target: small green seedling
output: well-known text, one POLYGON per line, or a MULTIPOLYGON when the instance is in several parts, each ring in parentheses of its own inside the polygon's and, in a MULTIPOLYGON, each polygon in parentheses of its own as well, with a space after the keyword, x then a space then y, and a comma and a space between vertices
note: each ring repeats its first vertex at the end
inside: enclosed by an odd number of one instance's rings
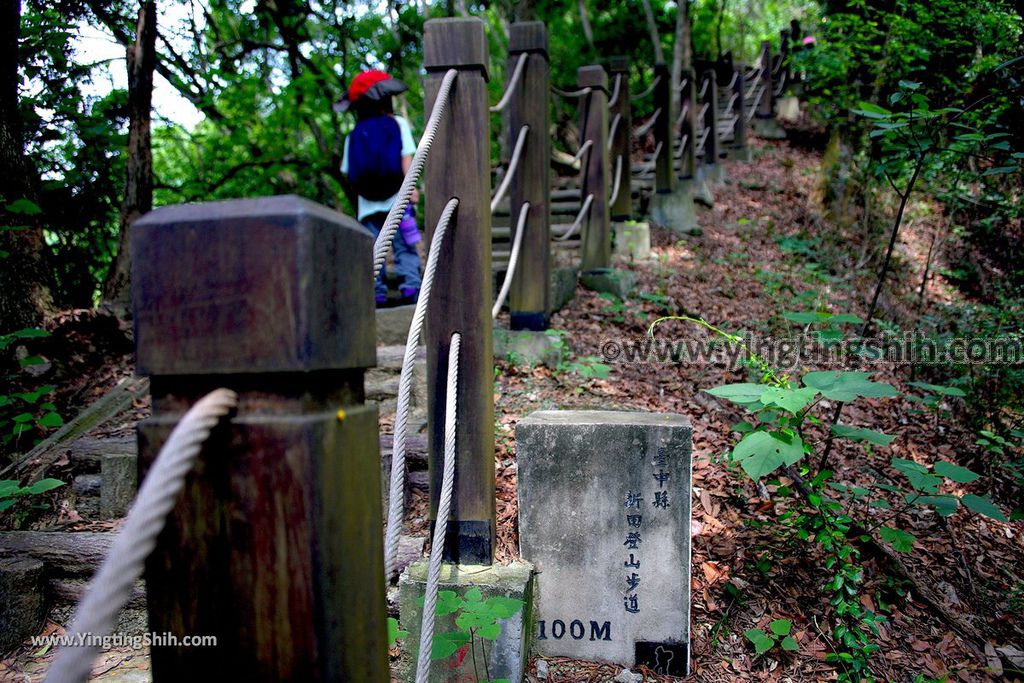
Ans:
POLYGON ((792 627, 791 619, 776 619, 769 624, 770 632, 766 632, 759 629, 748 629, 743 635, 754 644, 756 655, 762 655, 778 645, 785 651, 794 652, 799 648, 798 643, 794 637, 790 635, 792 627))

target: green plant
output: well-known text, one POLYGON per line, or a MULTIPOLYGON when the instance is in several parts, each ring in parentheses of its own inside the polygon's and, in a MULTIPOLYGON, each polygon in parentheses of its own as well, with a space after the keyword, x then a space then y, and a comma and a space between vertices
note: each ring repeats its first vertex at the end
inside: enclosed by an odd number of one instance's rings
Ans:
POLYGON ((794 652, 800 649, 796 640, 791 634, 792 622, 788 619, 776 619, 769 624, 769 633, 759 629, 750 629, 744 632, 745 637, 754 645, 756 654, 760 655, 770 650, 777 645, 786 651, 794 652))
POLYGON ((0 513, 11 510, 19 527, 32 509, 42 510, 49 509, 49 505, 45 503, 32 503, 33 498, 62 486, 65 484, 57 479, 47 478, 38 481, 26 487, 22 487, 17 480, 0 480, 0 513), (13 509, 16 505, 19 509, 13 509))
MULTIPOLYGON (((508 683, 507 679, 490 680, 488 654, 481 640, 495 641, 501 633, 501 625, 497 620, 510 618, 521 611, 525 604, 522 600, 497 596, 484 600, 480 589, 473 587, 460 597, 455 591, 443 590, 438 592, 436 611, 438 617, 455 614, 456 630, 435 633, 432 644, 431 659, 436 661, 455 656, 457 666, 461 665, 467 656, 471 658, 475 678, 479 682, 508 683), (481 662, 477 658, 478 646, 481 652, 481 662), (484 665, 482 678, 479 665, 484 665)), ((419 602, 422 607, 422 597, 419 602)))
MULTIPOLYGON (((38 388, 33 391, 0 393, 0 444, 7 446, 18 441, 23 435, 42 434, 47 430, 61 426, 64 421, 53 402, 43 399, 55 391, 55 386, 47 385, 38 388)), ((0 352, 5 351, 18 341, 43 338, 50 336, 47 331, 37 328, 26 328, 0 336, 0 352)), ((18 359, 18 365, 22 368, 43 364, 46 360, 37 355, 30 354, 18 359)), ((6 380, 11 381, 16 377, 10 374, 6 380)))

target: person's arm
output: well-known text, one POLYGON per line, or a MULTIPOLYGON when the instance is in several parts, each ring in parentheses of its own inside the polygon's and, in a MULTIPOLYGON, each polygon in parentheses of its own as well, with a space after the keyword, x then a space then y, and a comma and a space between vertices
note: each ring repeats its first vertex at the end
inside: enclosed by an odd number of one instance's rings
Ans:
MULTIPOLYGON (((402 157, 402 166, 403 174, 407 175, 411 166, 413 155, 406 155, 402 157)), ((414 204, 418 203, 419 199, 419 190, 414 186, 411 196, 411 202, 414 204)))
MULTIPOLYGON (((403 174, 408 174, 416 148, 416 144, 412 134, 411 128, 407 120, 402 117, 396 117, 400 131, 402 143, 402 164, 403 174)), ((411 200, 414 204, 419 201, 419 190, 414 188, 411 200)))

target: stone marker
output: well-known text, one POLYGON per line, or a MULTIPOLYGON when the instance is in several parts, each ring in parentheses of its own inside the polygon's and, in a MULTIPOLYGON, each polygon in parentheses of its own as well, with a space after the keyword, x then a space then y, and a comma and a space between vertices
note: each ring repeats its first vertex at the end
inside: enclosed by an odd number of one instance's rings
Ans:
POLYGON ((110 519, 123 516, 128 513, 137 491, 137 458, 135 454, 117 453, 103 454, 101 461, 101 474, 102 482, 100 496, 100 514, 102 519, 110 519))
POLYGON ((518 423, 516 434, 521 555, 538 569, 535 605, 534 651, 541 656, 561 656, 611 662, 627 666, 646 665, 656 672, 680 677, 689 671, 691 428, 688 418, 671 414, 606 411, 537 411, 518 423))

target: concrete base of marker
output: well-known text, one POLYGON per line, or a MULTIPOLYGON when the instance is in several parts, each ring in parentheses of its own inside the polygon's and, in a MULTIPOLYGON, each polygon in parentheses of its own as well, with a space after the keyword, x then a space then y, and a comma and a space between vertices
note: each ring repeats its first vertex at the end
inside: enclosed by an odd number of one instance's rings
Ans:
POLYGON ((763 139, 772 140, 782 140, 786 139, 786 132, 774 117, 770 118, 759 118, 755 116, 751 123, 751 127, 755 135, 763 139))
POLYGON ((540 331, 520 330, 508 330, 495 328, 493 332, 493 358, 504 360, 514 366, 543 366, 555 369, 562 361, 564 344, 557 334, 540 331))
POLYGON ((694 203, 695 199, 695 183, 691 180, 681 180, 673 192, 669 193, 656 193, 651 196, 651 217, 654 222, 665 226, 674 232, 682 234, 688 234, 695 229, 699 229, 694 203))
POLYGON ((800 103, 797 97, 791 95, 780 98, 776 102, 776 116, 777 120, 787 122, 795 122, 799 119, 800 113, 800 103))
POLYGON ((635 286, 636 278, 634 273, 628 270, 612 268, 602 268, 580 272, 580 283, 586 288, 596 292, 613 294, 621 299, 625 299, 635 286))
POLYGON ((704 172, 703 176, 709 184, 719 185, 725 182, 726 175, 723 163, 723 160, 720 159, 717 163, 709 164, 703 167, 704 172))
POLYGON ((624 257, 630 261, 641 261, 651 258, 650 233, 650 226, 647 222, 627 221, 613 223, 614 241, 614 255, 624 257))
POLYGON ((754 158, 749 147, 745 146, 745 147, 731 149, 729 153, 731 160, 742 162, 749 162, 754 158))
MULTIPOLYGON (((534 567, 528 562, 519 560, 507 565, 476 566, 443 564, 441 570, 439 590, 453 591, 462 597, 473 588, 480 589, 483 601, 495 597, 513 598, 524 602, 523 610, 510 618, 498 620, 502 630, 495 641, 476 638, 475 664, 481 675, 479 679, 474 672, 474 655, 467 652, 458 666, 459 652, 447 659, 432 662, 430 683, 455 683, 467 680, 507 679, 514 682, 522 681, 527 670, 530 642, 533 625, 534 567), (490 668, 484 673, 484 660, 490 668)), ((399 681, 414 681, 422 615, 422 602, 425 591, 428 562, 420 561, 409 566, 399 579, 400 626, 410 634, 404 639, 402 658, 397 668, 399 681)), ((435 634, 459 630, 455 623, 458 613, 435 617, 435 634)))
POLYGON ((709 173, 706 166, 702 165, 698 168, 696 176, 688 182, 692 182, 692 193, 695 204, 699 204, 707 208, 713 208, 714 202, 714 198, 711 189, 712 178, 709 177, 709 173))
POLYGON ((556 312, 570 303, 574 297, 579 273, 578 269, 574 268, 554 268, 551 273, 551 313, 556 312))

